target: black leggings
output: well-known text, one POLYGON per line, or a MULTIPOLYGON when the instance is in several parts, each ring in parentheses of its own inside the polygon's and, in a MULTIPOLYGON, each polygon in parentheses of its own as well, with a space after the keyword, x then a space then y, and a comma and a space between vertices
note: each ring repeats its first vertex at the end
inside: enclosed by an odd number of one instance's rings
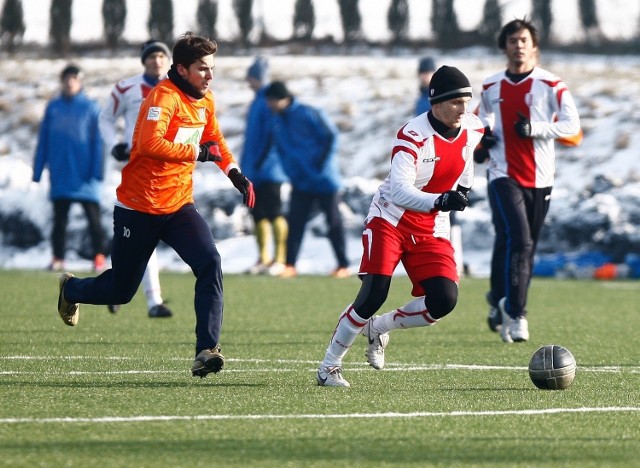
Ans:
POLYGON ((66 199, 58 199, 53 200, 54 216, 54 221, 52 229, 51 238, 53 254, 56 258, 65 259, 66 241, 66 233, 68 222, 68 214, 72 203, 80 203, 88 220, 89 230, 92 240, 93 256, 104 252, 104 233, 100 221, 100 207, 98 203, 89 201, 66 199))
MULTIPOLYGON (((445 316, 452 311, 457 303, 458 293, 458 287, 455 282, 447 278, 438 276, 426 279, 420 282, 422 287, 425 292, 425 305, 433 319, 439 319, 445 316)), ((368 319, 374 315, 386 301, 392 278, 390 276, 374 274, 370 274, 363 277, 361 287, 357 296, 353 303, 353 307, 357 314, 364 319, 368 319)))

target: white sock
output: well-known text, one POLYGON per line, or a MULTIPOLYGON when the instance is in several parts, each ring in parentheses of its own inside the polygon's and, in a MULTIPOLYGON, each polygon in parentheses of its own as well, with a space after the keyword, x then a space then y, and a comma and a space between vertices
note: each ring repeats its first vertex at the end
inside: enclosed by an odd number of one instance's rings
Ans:
POLYGON ((143 278, 143 287, 147 302, 148 309, 150 309, 156 305, 162 304, 163 300, 161 294, 161 288, 159 278, 159 265, 156 250, 154 250, 148 262, 143 278))
POLYGON ((367 320, 358 316, 354 310, 351 303, 341 314, 337 325, 325 354, 321 367, 325 367, 342 366, 342 360, 357 337, 361 332, 367 320))
POLYGON ((435 324, 438 320, 432 317, 426 307, 424 301, 424 295, 413 300, 404 306, 375 318, 372 324, 373 330, 378 333, 383 334, 398 328, 411 328, 429 326, 435 324))

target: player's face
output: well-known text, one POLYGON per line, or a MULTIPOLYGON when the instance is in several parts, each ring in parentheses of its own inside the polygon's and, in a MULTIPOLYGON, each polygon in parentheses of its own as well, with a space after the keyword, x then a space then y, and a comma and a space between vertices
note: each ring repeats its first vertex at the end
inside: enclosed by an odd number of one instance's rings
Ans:
POLYGON ((289 105, 292 99, 288 98, 276 99, 270 98, 266 100, 268 108, 269 107, 273 113, 280 113, 284 111, 289 105))
POLYGON ((529 71, 535 65, 537 54, 537 47, 534 43, 529 30, 524 28, 507 37, 505 53, 507 57, 510 71, 519 72, 529 71))
POLYGON ((163 52, 160 51, 149 54, 144 61, 144 72, 146 75, 157 79, 166 74, 169 68, 169 57, 163 52))
POLYGON ((177 65, 178 73, 197 90, 204 96, 210 85, 213 80, 213 74, 214 64, 213 55, 207 55, 194 62, 187 68, 181 65, 177 65))
POLYGON ((74 74, 68 74, 61 80, 62 86, 62 93, 66 96, 73 96, 79 93, 82 88, 82 80, 81 76, 74 74))
POLYGON ((466 111, 471 98, 469 97, 460 97, 454 99, 448 100, 440 103, 434 104, 433 108, 434 116, 444 124, 451 128, 460 128, 463 115, 466 111))

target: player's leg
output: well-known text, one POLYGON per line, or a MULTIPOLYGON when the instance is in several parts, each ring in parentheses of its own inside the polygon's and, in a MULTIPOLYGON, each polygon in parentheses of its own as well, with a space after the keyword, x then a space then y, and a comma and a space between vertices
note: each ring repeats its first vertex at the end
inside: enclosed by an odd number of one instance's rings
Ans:
POLYGON ((295 268, 302 242, 306 226, 315 197, 314 195, 299 191, 294 189, 291 194, 289 212, 287 216, 287 220, 289 227, 289 232, 287 242, 286 263, 287 267, 282 276, 295 276, 296 273, 295 268))
POLYGON ((66 232, 68 221, 68 215, 71 203, 71 200, 65 199, 57 199, 52 201, 54 214, 53 224, 51 234, 51 241, 53 254, 53 258, 48 268, 49 270, 56 271, 63 269, 64 265, 66 242, 66 232))
POLYGON ((147 303, 149 318, 167 318, 172 316, 172 312, 166 305, 163 300, 159 275, 160 271, 158 257, 156 248, 153 252, 147 264, 142 283, 147 303))
POLYGON ((89 230, 92 241, 93 257, 93 261, 94 271, 100 272, 105 269, 104 244, 104 232, 102 228, 101 220, 100 205, 96 202, 83 201, 81 204, 88 222, 89 230))
POLYGON ((112 267, 96 277, 79 279, 74 277, 69 277, 61 284, 58 305, 59 312, 63 301, 70 305, 82 303, 99 305, 118 304, 128 303, 134 296, 142 279, 148 259, 158 243, 157 224, 162 221, 158 217, 119 207, 115 207, 113 216, 114 222, 114 233, 112 247, 112 267))
POLYGON ((220 345, 219 341, 223 318, 223 282, 221 266, 221 259, 217 249, 209 226, 196 209, 194 205, 190 204, 183 207, 177 212, 173 214, 170 221, 164 226, 161 237, 190 267, 196 277, 194 302, 196 319, 196 341, 195 352, 196 358, 192 367, 193 376, 205 377, 209 372, 219 372, 224 365, 224 358, 220 352, 220 345))
POLYGON ((318 384, 324 386, 349 386, 348 382, 342 377, 342 360, 358 336, 369 322, 371 318, 384 302, 387 296, 391 281, 391 276, 398 263, 402 250, 402 239, 391 225, 385 221, 376 218, 368 224, 363 233, 362 239, 363 245, 363 254, 360 269, 362 283, 356 299, 342 312, 327 349, 317 375, 318 384))

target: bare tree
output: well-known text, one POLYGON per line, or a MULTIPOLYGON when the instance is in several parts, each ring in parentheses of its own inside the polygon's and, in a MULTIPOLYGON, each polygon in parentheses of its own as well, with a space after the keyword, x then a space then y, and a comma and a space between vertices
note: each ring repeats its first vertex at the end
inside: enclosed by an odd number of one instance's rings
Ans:
POLYGON ((0 21, 0 32, 3 43, 7 51, 12 55, 15 51, 16 43, 22 39, 26 28, 25 27, 23 11, 21 0, 6 0, 3 6, 0 21))
POLYGON ((112 49, 116 48, 121 38, 124 31, 127 10, 125 0, 103 0, 102 11, 105 38, 108 47, 112 49))
POLYGON ((454 0, 432 0, 432 10, 431 23, 434 36, 437 44, 443 48, 452 48, 457 46, 460 38, 460 29, 458 25, 457 18, 454 7, 454 0))
POLYGON ((294 9, 293 28, 293 36, 297 39, 310 40, 312 37, 313 31, 315 27, 315 12, 312 0, 296 0, 294 9))
POLYGON ((197 22, 201 33, 211 39, 215 39, 217 36, 217 31, 216 26, 218 15, 218 0, 199 0, 197 11, 197 22))
POLYGON ((408 0, 392 0, 387 13, 387 20, 388 28, 392 35, 394 43, 399 43, 407 40, 409 21, 409 7, 408 0))
POLYGON ((362 28, 361 30, 362 21, 358 5, 358 0, 338 0, 345 42, 349 42, 360 39, 362 36, 362 28))
POLYGON ((50 8, 50 23, 49 36, 51 40, 52 49, 63 56, 69 55, 71 43, 70 38, 70 33, 72 21, 72 0, 52 0, 50 8))
POLYGON ((539 31, 540 43, 542 47, 549 45, 551 37, 551 30, 553 19, 551 4, 551 0, 533 0, 533 7, 532 20, 537 26, 539 31))
POLYGON ((174 40, 173 32, 174 24, 173 4, 171 0, 151 0, 151 7, 147 24, 148 30, 150 37, 160 40, 168 44, 173 44, 174 40))
POLYGON ((249 45, 249 35, 254 26, 252 14, 253 0, 233 0, 233 8, 237 18, 240 31, 240 38, 245 45, 249 45))
POLYGON ((502 26, 502 8, 497 0, 486 0, 484 6, 482 19, 478 28, 478 32, 482 41, 489 45, 495 46, 496 37, 502 26))
POLYGON ((581 23, 585 33, 586 42, 591 45, 596 45, 600 43, 604 37, 600 27, 597 11, 597 6, 595 0, 579 0, 578 4, 581 23))

